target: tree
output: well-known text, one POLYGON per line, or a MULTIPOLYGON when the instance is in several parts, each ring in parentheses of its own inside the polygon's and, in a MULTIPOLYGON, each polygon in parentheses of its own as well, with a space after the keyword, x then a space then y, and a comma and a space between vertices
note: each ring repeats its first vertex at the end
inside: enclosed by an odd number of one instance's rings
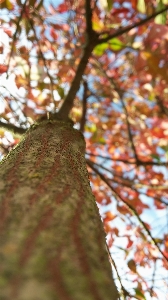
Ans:
POLYGON ((112 278, 108 260, 108 255, 118 278, 119 291, 121 299, 159 299, 161 294, 157 289, 157 273, 168 269, 168 235, 163 217, 167 207, 168 199, 167 195, 168 189, 166 173, 168 146, 168 98, 167 81, 168 75, 167 60, 168 56, 167 49, 168 34, 167 27, 167 0, 153 1, 140 0, 134 1, 65 1, 60 4, 49 4, 44 1, 27 0, 23 3, 19 0, 15 2, 5 0, 0 3, 4 15, 1 19, 3 36, 0 47, 3 61, 0 66, 2 102, 3 106, 1 113, 1 140, 2 156, 17 145, 2 161, 0 172, 1 218, 0 217, 1 241, 1 298, 6 300, 13 298, 20 300, 29 299, 117 299, 117 292, 112 278), (102 216, 107 237, 107 248, 97 207, 90 189, 85 162, 85 144, 81 132, 83 132, 86 142, 86 159, 93 192, 97 202, 103 211, 102 216), (155 231, 150 214, 161 217, 160 227, 155 231), (147 268, 151 271, 148 279, 142 270, 147 273, 147 268), (115 254, 115 248, 122 262, 122 266, 115 254), (133 281, 128 287, 126 279, 133 281), (14 88, 8 85, 14 83, 14 88))

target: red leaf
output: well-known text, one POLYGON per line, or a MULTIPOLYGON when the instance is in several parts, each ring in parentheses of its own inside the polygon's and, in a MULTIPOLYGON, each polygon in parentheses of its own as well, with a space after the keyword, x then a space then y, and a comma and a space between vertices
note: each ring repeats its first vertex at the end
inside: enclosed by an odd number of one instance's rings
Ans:
POLYGON ((126 247, 127 249, 131 247, 133 243, 133 242, 129 237, 128 239, 128 243, 126 247))
POLYGON ((50 30, 50 34, 53 39, 56 40, 58 36, 54 29, 52 27, 50 30))
POLYGON ((124 8, 118 8, 120 9, 113 8, 111 12, 111 13, 113 16, 119 14, 124 13, 128 13, 130 10, 126 8, 122 7, 124 8))
POLYGON ((154 200, 154 204, 157 209, 165 209, 165 205, 156 200, 154 200))
POLYGON ((6 72, 7 70, 7 66, 5 65, 0 64, 0 74, 2 74, 6 72))
POLYGON ((11 30, 6 28, 4 28, 4 32, 10 37, 12 37, 12 35, 13 35, 11 30))
POLYGON ((4 53, 3 52, 3 48, 4 49, 2 45, 0 47, 0 54, 4 53))
POLYGON ((63 13, 67 11, 68 10, 68 6, 64 3, 63 3, 59 5, 57 9, 57 10, 59 13, 63 13))
POLYGON ((135 0, 130 1, 132 2, 132 6, 135 10, 137 6, 137 2, 139 1, 135 0))

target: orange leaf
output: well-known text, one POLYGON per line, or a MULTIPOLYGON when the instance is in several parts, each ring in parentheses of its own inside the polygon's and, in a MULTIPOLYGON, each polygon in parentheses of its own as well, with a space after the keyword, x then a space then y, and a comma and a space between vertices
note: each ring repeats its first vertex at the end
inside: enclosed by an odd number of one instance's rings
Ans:
POLYGON ((6 72, 7 70, 7 66, 2 64, 0 64, 0 74, 2 74, 6 72))
POLYGON ((137 6, 137 2, 139 1, 135 0, 131 0, 132 6, 135 10, 137 6))
POLYGON ((104 219, 105 222, 108 222, 114 220, 116 217, 116 215, 114 215, 109 211, 110 212, 106 212, 106 214, 104 215, 106 215, 104 219))

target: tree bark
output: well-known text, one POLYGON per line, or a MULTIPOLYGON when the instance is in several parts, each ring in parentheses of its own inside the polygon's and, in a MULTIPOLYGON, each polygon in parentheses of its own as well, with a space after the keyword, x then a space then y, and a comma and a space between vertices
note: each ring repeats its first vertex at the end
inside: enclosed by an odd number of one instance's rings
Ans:
POLYGON ((85 154, 85 143, 82 134, 73 128, 71 123, 55 120, 46 120, 31 127, 17 147, 2 161, 0 171, 0 300, 7 300, 113 300, 117 300, 117 291, 112 277, 112 273, 105 245, 105 235, 96 203, 90 187, 84 154, 85 154))

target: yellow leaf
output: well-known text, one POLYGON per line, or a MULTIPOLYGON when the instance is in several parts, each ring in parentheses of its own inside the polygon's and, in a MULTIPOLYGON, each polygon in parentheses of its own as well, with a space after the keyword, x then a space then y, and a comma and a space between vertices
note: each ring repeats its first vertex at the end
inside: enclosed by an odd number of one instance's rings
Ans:
POLYGON ((144 13, 146 13, 146 8, 145 1, 143 0, 138 0, 137 8, 139 12, 144 13))

